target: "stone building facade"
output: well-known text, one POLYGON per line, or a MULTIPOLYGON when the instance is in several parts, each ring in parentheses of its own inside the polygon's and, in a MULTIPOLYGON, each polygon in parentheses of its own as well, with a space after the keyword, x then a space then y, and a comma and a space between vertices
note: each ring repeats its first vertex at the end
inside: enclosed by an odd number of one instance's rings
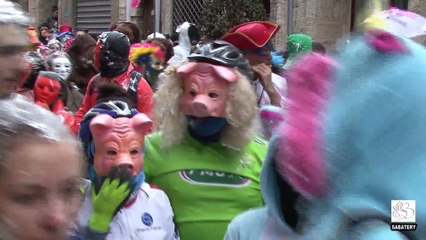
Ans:
MULTIPOLYGON (((329 48, 332 48, 337 41, 350 33, 354 26, 373 12, 375 1, 371 0, 293 0, 293 10, 292 33, 304 33, 312 36, 314 40, 322 43, 329 48)), ((289 0, 271 0, 271 20, 279 23, 282 27, 275 40, 276 47, 281 50, 285 48, 286 40, 286 36, 288 36, 288 4, 289 0)), ((415 12, 426 17, 426 0, 408 0, 408 10, 415 12)), ((402 1, 398 1, 378 0, 383 8, 387 8, 392 5, 396 6, 400 5, 403 6, 402 1)), ((426 42, 426 37, 422 37, 420 42, 426 42)))
MULTIPOLYGON (((303 33, 311 35, 315 41, 321 42, 329 48, 333 46, 335 42, 349 33, 356 22, 365 17, 361 15, 368 13, 367 9, 373 9, 375 1, 371 0, 269 0, 269 14, 270 20, 281 25, 281 29, 275 39, 275 45, 278 50, 285 50, 286 39, 289 33, 303 33), (289 5, 293 7, 289 13, 289 5)), ((141 1, 141 6, 137 9, 128 8, 129 0, 110 0, 110 14, 109 23, 117 21, 134 21, 141 27, 144 38, 155 30, 155 12, 154 1, 161 1, 161 16, 160 31, 164 33, 170 33, 175 30, 172 23, 173 13, 173 0, 145 0, 141 1)), ((37 25, 45 20, 50 14, 50 9, 53 4, 59 6, 59 23, 76 26, 76 2, 85 2, 80 0, 16 0, 33 16, 35 25, 37 25)), ((426 0, 408 0, 408 9, 426 17, 426 0)), ((401 2, 405 0, 375 0, 380 2, 384 6, 389 6, 390 2, 401 2)), ((98 2, 96 1, 85 1, 88 2, 98 2)))
POLYGON ((423 0, 410 0, 409 3, 409 10, 416 12, 424 16, 426 16, 426 2, 423 0))
MULTIPOLYGON (((410 0, 408 5, 408 9, 411 11, 415 12, 423 16, 426 16, 426 1, 424 0, 410 0)), ((421 36, 414 39, 426 46, 426 36, 421 36)))
MULTIPOLYGON (((338 39, 350 32, 351 16, 351 0, 294 0, 293 3, 292 13, 293 17, 291 22, 292 30, 290 33, 304 33, 312 36, 314 40, 322 43, 327 46, 332 45, 338 39)), ((288 5, 289 5, 287 0, 271 0, 271 20, 281 25, 281 29, 275 39, 275 44, 279 50, 285 49, 286 39, 289 33, 288 5)))

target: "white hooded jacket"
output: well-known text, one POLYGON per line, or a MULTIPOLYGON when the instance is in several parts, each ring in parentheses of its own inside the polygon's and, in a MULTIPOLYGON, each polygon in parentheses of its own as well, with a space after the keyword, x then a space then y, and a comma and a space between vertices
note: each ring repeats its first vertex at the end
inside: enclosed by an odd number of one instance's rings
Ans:
POLYGON ((174 215, 167 195, 161 190, 152 188, 149 184, 143 183, 134 201, 129 200, 127 204, 115 215, 110 224, 110 231, 107 233, 98 233, 94 232, 88 228, 87 224, 93 211, 90 185, 86 186, 84 197, 84 201, 80 210, 78 222, 80 236, 84 239, 97 239, 120 240, 147 239, 170 240, 175 240, 179 239, 179 235, 175 228, 173 220, 174 215))
POLYGON ((187 58, 191 51, 191 43, 188 32, 189 28, 192 25, 188 22, 185 22, 179 26, 178 27, 176 31, 179 35, 179 43, 178 45, 174 47, 174 55, 168 62, 169 65, 175 65, 184 62, 187 58))

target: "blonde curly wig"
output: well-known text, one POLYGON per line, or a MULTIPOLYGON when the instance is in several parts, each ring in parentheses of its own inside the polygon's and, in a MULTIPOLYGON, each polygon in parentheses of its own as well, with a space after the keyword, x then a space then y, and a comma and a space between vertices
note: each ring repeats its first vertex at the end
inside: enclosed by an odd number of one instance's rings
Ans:
MULTIPOLYGON (((187 133, 188 123, 186 118, 179 108, 180 99, 183 93, 183 81, 176 73, 176 69, 181 65, 168 67, 160 77, 160 83, 158 91, 154 94, 154 100, 155 104, 153 112, 156 120, 155 130, 162 132, 163 137, 162 142, 165 148, 181 143, 187 133)), ((255 132, 257 109, 255 92, 248 79, 237 71, 238 77, 238 81, 230 88, 230 99, 227 104, 226 115, 228 123, 222 134, 221 143, 229 148, 240 149, 246 145, 253 137, 255 132)))

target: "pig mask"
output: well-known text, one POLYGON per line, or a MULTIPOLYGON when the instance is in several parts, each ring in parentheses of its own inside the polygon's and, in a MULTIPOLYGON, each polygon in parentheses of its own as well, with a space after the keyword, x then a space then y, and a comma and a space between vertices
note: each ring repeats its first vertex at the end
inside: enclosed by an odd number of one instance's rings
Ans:
POLYGON ((190 128, 195 135, 202 138, 214 136, 219 136, 220 132, 227 125, 226 114, 226 109, 229 96, 229 88, 237 81, 238 77, 232 68, 201 62, 190 62, 177 69, 177 73, 183 80, 184 90, 180 102, 180 109, 187 117, 190 128))
POLYGON ((210 117, 226 117, 226 106, 229 96, 229 90, 232 84, 237 81, 238 77, 234 70, 231 68, 200 62, 190 62, 177 69, 177 74, 183 79, 184 91, 180 103, 180 108, 185 115, 199 118, 210 117))
POLYGON ((106 114, 101 114, 93 118, 90 124, 90 130, 92 133, 95 149, 94 156, 94 169, 97 175, 105 177, 112 167, 124 168, 131 172, 135 176, 139 174, 143 168, 144 162, 142 150, 145 136, 152 127, 152 122, 146 115, 139 113, 131 118, 125 117, 113 118, 106 114))

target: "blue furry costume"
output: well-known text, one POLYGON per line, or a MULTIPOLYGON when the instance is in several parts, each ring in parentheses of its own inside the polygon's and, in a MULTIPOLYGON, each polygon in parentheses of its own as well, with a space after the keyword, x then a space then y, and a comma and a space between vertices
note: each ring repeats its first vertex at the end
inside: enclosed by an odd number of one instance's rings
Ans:
MULTIPOLYGON (((264 208, 251 210, 239 216, 229 225, 226 239, 305 239, 312 240, 352 239, 363 240, 426 239, 426 189, 423 185, 426 177, 426 49, 410 40, 379 33, 371 42, 364 34, 352 39, 349 45, 345 46, 333 58, 337 63, 331 72, 330 79, 331 88, 323 109, 319 114, 321 128, 318 135, 321 143, 321 159, 325 174, 325 187, 320 195, 308 194, 280 169, 276 167, 277 162, 287 161, 285 154, 280 156, 276 153, 287 146, 288 140, 285 131, 275 131, 262 172, 262 191, 266 204, 264 208), (390 226, 392 213, 391 200, 416 200, 416 231, 392 231, 390 226), (297 211, 297 224, 290 224, 287 208, 282 203, 291 198, 288 189, 283 195, 283 186, 287 183, 296 193, 296 203, 304 202, 302 206, 295 204, 291 207, 297 211)), ((308 183, 312 176, 300 169, 296 163, 289 171, 301 175, 308 183)), ((304 70, 308 73, 304 76, 309 79, 309 69, 304 70)), ((291 90, 291 78, 289 78, 289 93, 291 90)), ((301 58, 301 62, 308 58, 301 58)), ((283 122, 281 126, 289 123, 283 122)))

